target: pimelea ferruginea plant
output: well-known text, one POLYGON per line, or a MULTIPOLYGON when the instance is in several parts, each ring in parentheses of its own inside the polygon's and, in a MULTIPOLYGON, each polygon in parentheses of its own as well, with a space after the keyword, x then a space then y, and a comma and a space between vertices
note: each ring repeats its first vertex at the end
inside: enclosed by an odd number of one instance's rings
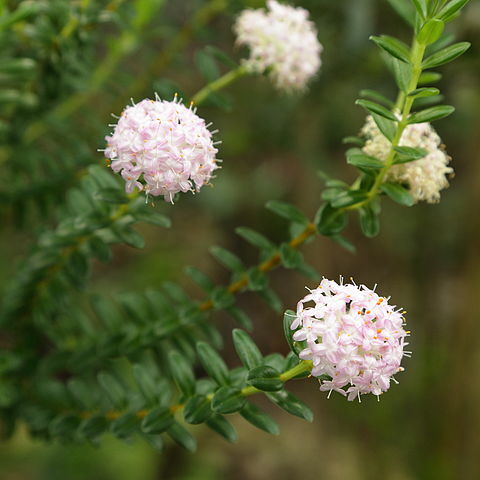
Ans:
MULTIPOLYGON (((138 434, 160 450, 166 435, 192 451, 196 441, 184 424, 204 424, 233 442, 237 434, 226 416, 238 412, 250 423, 271 433, 278 433, 278 425, 247 398, 262 394, 285 411, 311 421, 312 410, 284 387, 288 381, 309 376, 319 382, 321 391, 335 391, 353 401, 370 394, 379 398, 403 368, 402 357, 408 355, 403 310, 393 306, 381 288, 319 279, 315 271, 305 263, 299 249, 309 239, 322 234, 350 249, 354 248, 343 235, 349 215, 357 211, 362 232, 370 238, 379 233, 380 203, 386 196, 406 207, 420 201, 437 202, 452 171, 447 153, 430 123, 453 112, 453 107, 444 105, 422 108, 422 103, 439 95, 439 90, 428 85, 439 76, 430 70, 451 61, 469 49, 466 41, 446 46, 442 36, 445 24, 457 17, 467 0, 413 0, 403 12, 413 27, 412 46, 386 35, 372 37, 392 69, 399 91, 395 102, 373 91, 356 103, 367 110, 367 120, 359 135, 346 139, 356 145, 347 151, 347 163, 358 169, 358 177, 351 185, 329 178, 316 218, 310 219, 291 204, 271 200, 266 207, 288 220, 292 237, 276 244, 251 228, 237 228, 237 233, 261 252, 261 263, 247 268, 235 254, 217 246, 210 251, 233 274, 229 285, 218 285, 194 267, 187 270, 190 276, 205 292, 204 300, 192 300, 176 283, 167 283, 161 289, 126 293, 116 303, 99 294, 92 298, 90 310, 75 291, 85 285, 92 257, 109 262, 115 242, 142 248, 144 239, 132 226, 141 221, 168 228, 170 221, 148 200, 159 195, 169 202, 212 181, 217 166, 217 147, 201 104, 219 98, 217 93, 242 76, 264 74, 273 86, 286 93, 303 92, 320 67, 321 44, 307 10, 270 0, 264 9, 241 11, 233 26, 239 45, 248 47, 250 56, 239 63, 227 58, 233 69, 215 78, 184 103, 171 96, 143 100, 126 107, 106 140, 105 155, 111 170, 83 161, 87 171, 76 171, 56 228, 42 230, 32 250, 5 289, 0 315, 0 326, 9 340, 9 348, 2 353, 2 416, 12 431, 16 421, 26 422, 32 434, 48 440, 96 442, 108 430, 122 440, 138 434), (249 317, 236 304, 236 295, 244 291, 258 292, 278 312, 281 302, 269 286, 267 273, 278 266, 298 270, 312 277, 307 296, 298 302, 297 310, 284 312, 283 328, 291 353, 263 355, 248 333, 258 319, 249 317), (244 328, 233 330, 233 342, 241 364, 231 369, 220 356, 221 336, 208 317, 211 311, 226 311, 244 328), (125 361, 122 370, 110 367, 119 356, 125 361), (197 379, 198 364, 205 372, 197 379)), ((88 91, 77 93, 42 113, 60 129, 62 120, 77 111, 99 90, 122 57, 139 46, 132 38, 141 31, 158 2, 137 0, 128 34, 122 35, 105 63, 94 73, 88 91)), ((25 2, 15 11, 0 11, 0 26, 14 43, 16 31, 7 29, 19 21, 57 23, 59 12, 46 4, 25 2)), ((74 30, 97 24, 108 12, 85 2, 68 18, 54 43, 58 48, 75 41, 74 30)), ((45 132, 34 111, 29 127, 22 133, 22 148, 32 153, 45 132)), ((37 100, 27 94, 8 113, 12 119, 37 100)), ((36 60, 27 58, 10 64, 27 76, 36 60)), ((161 59, 164 65, 187 36, 185 30, 161 59)), ((186 31, 191 32, 216 10, 203 10, 186 31)), ((36 84, 34 78, 17 86, 26 92, 36 84)), ((211 48, 216 57, 226 59, 223 53, 211 48)), ((213 65, 211 57, 202 68, 213 65)), ((155 63, 145 71, 155 72, 155 63)))

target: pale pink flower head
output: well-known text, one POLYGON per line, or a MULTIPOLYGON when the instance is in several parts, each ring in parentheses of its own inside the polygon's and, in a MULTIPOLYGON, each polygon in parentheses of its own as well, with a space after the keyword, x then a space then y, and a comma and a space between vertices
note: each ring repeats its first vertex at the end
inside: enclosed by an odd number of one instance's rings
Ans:
POLYGON ((266 9, 249 9, 242 11, 238 17, 234 27, 238 44, 247 46, 250 51, 249 58, 243 62, 245 67, 248 71, 261 74, 266 72, 278 89, 286 91, 304 90, 308 82, 316 73, 321 65, 320 54, 323 49, 317 38, 317 32, 315 26, 309 19, 309 12, 304 9, 281 4, 274 0, 268 0, 266 9))
POLYGON ((291 326, 294 331, 293 340, 305 342, 305 347, 300 354, 300 359, 313 361, 312 375, 320 378, 320 390, 329 392, 336 391, 352 400, 370 392, 378 396, 387 390, 394 375, 403 370, 401 363, 402 357, 411 354, 404 349, 408 332, 403 329, 404 321, 403 312, 388 303, 388 299, 363 285, 337 283, 323 278, 319 286, 298 302, 296 317, 291 326))
POLYGON ((174 195, 179 192, 197 191, 212 178, 212 172, 218 167, 216 158, 217 150, 213 141, 211 132, 203 119, 197 115, 195 109, 185 107, 175 99, 171 101, 160 100, 157 95, 156 100, 145 99, 135 105, 125 107, 111 135, 106 137, 108 146, 105 150, 105 156, 111 160, 111 169, 120 173, 126 183, 126 190, 129 194, 136 189, 145 191, 147 195, 163 196, 166 201, 173 202, 174 195))

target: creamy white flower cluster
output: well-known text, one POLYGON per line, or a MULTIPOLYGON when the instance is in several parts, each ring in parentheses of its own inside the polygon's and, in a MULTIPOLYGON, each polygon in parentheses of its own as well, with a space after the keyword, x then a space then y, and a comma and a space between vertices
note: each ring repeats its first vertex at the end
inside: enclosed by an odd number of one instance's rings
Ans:
MULTIPOLYGON (((426 156, 418 160, 402 164, 395 165, 389 169, 385 177, 385 181, 406 184, 415 202, 424 201, 434 204, 440 200, 440 191, 449 186, 447 176, 453 174, 453 169, 448 166, 450 158, 441 144, 440 138, 430 123, 409 124, 405 129, 398 145, 403 146, 422 148, 428 152, 426 156)), ((363 151, 367 154, 385 161, 389 153, 391 145, 387 138, 381 133, 372 117, 368 116, 360 133, 367 139, 363 151)))
POLYGON ((267 5, 268 9, 243 10, 237 19, 234 29, 237 36, 237 43, 249 47, 250 51, 249 59, 243 61, 246 68, 253 73, 266 73, 272 80, 277 88, 286 91, 304 90, 309 80, 316 74, 321 64, 320 55, 323 48, 317 38, 317 33, 314 25, 309 19, 309 12, 304 9, 280 4, 274 0, 268 0, 267 5))
POLYGON ((106 137, 108 146, 105 151, 105 156, 111 160, 111 168, 116 172, 120 172, 126 183, 126 190, 129 194, 136 188, 154 196, 163 196, 166 201, 172 202, 176 193, 198 190, 211 179, 213 171, 218 168, 216 158, 217 150, 213 141, 211 132, 203 119, 196 115, 195 111, 176 101, 159 100, 158 96, 156 100, 146 99, 135 105, 126 107, 118 121, 111 136, 106 137))
POLYGON ((296 317, 291 326, 292 330, 296 330, 293 336, 295 341, 306 341, 306 347, 300 354, 300 359, 313 361, 312 375, 318 377, 325 375, 331 379, 321 379, 320 391, 336 391, 352 400, 363 394, 371 393, 378 396, 389 389, 393 376, 404 369, 400 366, 403 356, 411 353, 404 351, 406 332, 403 327, 404 321, 403 312, 388 303, 388 299, 380 296, 374 291, 363 285, 337 283, 331 280, 323 279, 318 287, 314 289, 298 303, 296 317))

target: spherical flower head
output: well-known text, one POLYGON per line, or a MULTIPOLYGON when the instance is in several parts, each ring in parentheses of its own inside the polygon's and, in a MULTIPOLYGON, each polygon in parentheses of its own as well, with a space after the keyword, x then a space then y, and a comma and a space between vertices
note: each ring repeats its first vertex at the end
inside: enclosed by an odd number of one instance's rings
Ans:
POLYGON ((278 89, 289 92, 305 89, 308 82, 316 73, 321 65, 320 54, 323 48, 317 38, 317 32, 315 26, 309 19, 309 12, 304 9, 280 4, 274 0, 268 0, 267 5, 268 9, 247 9, 240 13, 235 24, 234 30, 237 36, 237 43, 249 47, 251 56, 243 63, 248 71, 260 74, 266 72, 278 89))
MULTIPOLYGON (((395 165, 389 169, 385 177, 385 181, 403 184, 407 186, 415 202, 424 201, 431 203, 437 203, 440 199, 440 191, 450 186, 446 177, 453 175, 453 169, 448 166, 451 159, 445 151, 440 138, 429 122, 408 125, 403 132, 398 146, 421 148, 427 151, 427 155, 421 159, 406 163, 395 165)), ((363 151, 367 154, 385 161, 390 151, 391 145, 389 141, 381 132, 372 117, 368 116, 360 133, 367 139, 363 151)))
POLYGON ((320 390, 329 392, 336 391, 352 400, 364 394, 372 393, 378 396, 389 389, 393 376, 404 369, 400 366, 403 357, 411 352, 404 352, 405 340, 408 333, 403 328, 404 322, 403 313, 388 303, 388 299, 380 296, 374 291, 363 285, 337 283, 323 278, 319 286, 298 302, 296 316, 291 326, 294 331, 293 340, 305 343, 305 348, 300 354, 300 359, 313 361, 312 375, 320 378, 320 390))
POLYGON ((112 170, 120 173, 126 182, 126 190, 128 194, 136 189, 145 191, 147 195, 163 196, 166 201, 173 202, 174 195, 179 192, 197 191, 210 180, 213 171, 217 168, 216 159, 217 150, 213 141, 211 132, 203 119, 198 116, 193 108, 188 108, 176 101, 160 100, 157 96, 156 100, 145 99, 134 105, 125 107, 111 135, 106 137, 108 146, 105 151, 105 156, 110 159, 112 170))

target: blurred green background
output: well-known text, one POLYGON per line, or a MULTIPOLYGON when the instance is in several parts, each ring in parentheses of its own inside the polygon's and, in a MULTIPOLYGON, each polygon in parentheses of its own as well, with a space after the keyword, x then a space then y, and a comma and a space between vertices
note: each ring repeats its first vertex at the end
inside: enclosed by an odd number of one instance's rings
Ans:
MULTIPOLYGON (((438 205, 418 205, 409 209, 384 201, 381 234, 372 240, 365 239, 354 221, 345 233, 358 249, 353 255, 326 238, 318 238, 303 249, 307 259, 324 276, 335 279, 341 274, 371 287, 377 282, 379 291, 407 310, 413 356, 405 361, 406 370, 378 404, 376 398, 366 398, 359 404, 334 395, 328 400, 315 381, 296 382, 291 389, 315 410, 315 420, 311 425, 260 402, 280 423, 282 432, 277 438, 255 429, 238 416, 231 419, 240 432, 237 445, 231 445, 202 427, 192 428, 200 443, 195 455, 170 444, 162 455, 140 442, 129 445, 106 437, 101 447, 48 445, 32 441, 21 428, 10 441, 0 444, 0 480, 47 480, 260 479, 388 479, 480 479, 480 370, 479 309, 475 302, 480 288, 480 55, 480 1, 472 0, 461 17, 448 27, 458 40, 474 44, 464 57, 441 69, 444 76, 439 86, 449 103, 457 107, 455 114, 435 125, 451 156, 456 175, 438 205)), ((408 40, 410 31, 385 0, 305 0, 294 2, 310 10, 324 48, 321 71, 305 96, 284 97, 276 92, 266 78, 245 78, 227 90, 227 108, 206 105, 197 112, 219 129, 220 157, 225 161, 212 187, 162 208, 174 220, 171 230, 142 226, 148 245, 143 251, 117 246, 112 264, 95 264, 88 292, 113 293, 156 286, 169 278, 180 282, 197 299, 202 295, 182 273, 186 264, 201 268, 220 283, 228 281, 227 273, 207 254, 212 243, 232 249, 249 264, 256 262, 256 253, 234 234, 235 226, 250 226, 277 240, 287 237, 283 223, 263 207, 269 198, 291 201, 313 216, 321 201, 322 182, 318 170, 351 181, 356 172, 345 163, 342 137, 358 133, 364 121, 364 111, 353 104, 361 88, 375 88, 394 98, 395 86, 368 35, 386 33, 408 40)), ((167 0, 139 33, 139 44, 116 62, 111 74, 91 94, 85 89, 94 70, 117 49, 122 33, 121 22, 100 25, 85 57, 97 60, 82 65, 81 71, 44 71, 45 95, 51 95, 47 110, 81 95, 84 103, 63 121, 47 126, 39 148, 57 161, 76 154, 90 162, 102 161, 95 149, 103 147, 110 112, 119 113, 132 94, 137 101, 157 91, 166 96, 178 90, 187 98, 205 84, 195 63, 196 51, 213 44, 238 60, 242 52, 235 48, 231 29, 235 14, 244 6, 263 2, 217 2, 221 7, 193 29, 183 27, 195 12, 209 4, 207 0, 167 0), (70 77, 63 98, 48 93, 49 78, 70 77), (65 151, 65 137, 72 134, 81 139, 83 151, 65 151), (184 32, 179 43, 175 33, 184 32)), ((239 302, 255 322, 253 336, 265 352, 287 352, 279 318, 255 296, 243 293, 239 302)), ((5 285, 17 266, 12 257, 20 259, 34 238, 14 229, 8 215, 1 236, 0 281, 5 285)), ((303 296, 308 279, 290 271, 276 270, 272 283, 289 309, 303 296)), ((225 357, 232 368, 237 362, 229 338, 234 324, 227 316, 217 315, 212 319, 220 325, 226 338, 225 357)), ((128 22, 129 2, 110 2, 128 22)), ((78 7, 81 2, 58 2, 78 7)), ((91 35, 80 30, 72 35, 91 35)))

